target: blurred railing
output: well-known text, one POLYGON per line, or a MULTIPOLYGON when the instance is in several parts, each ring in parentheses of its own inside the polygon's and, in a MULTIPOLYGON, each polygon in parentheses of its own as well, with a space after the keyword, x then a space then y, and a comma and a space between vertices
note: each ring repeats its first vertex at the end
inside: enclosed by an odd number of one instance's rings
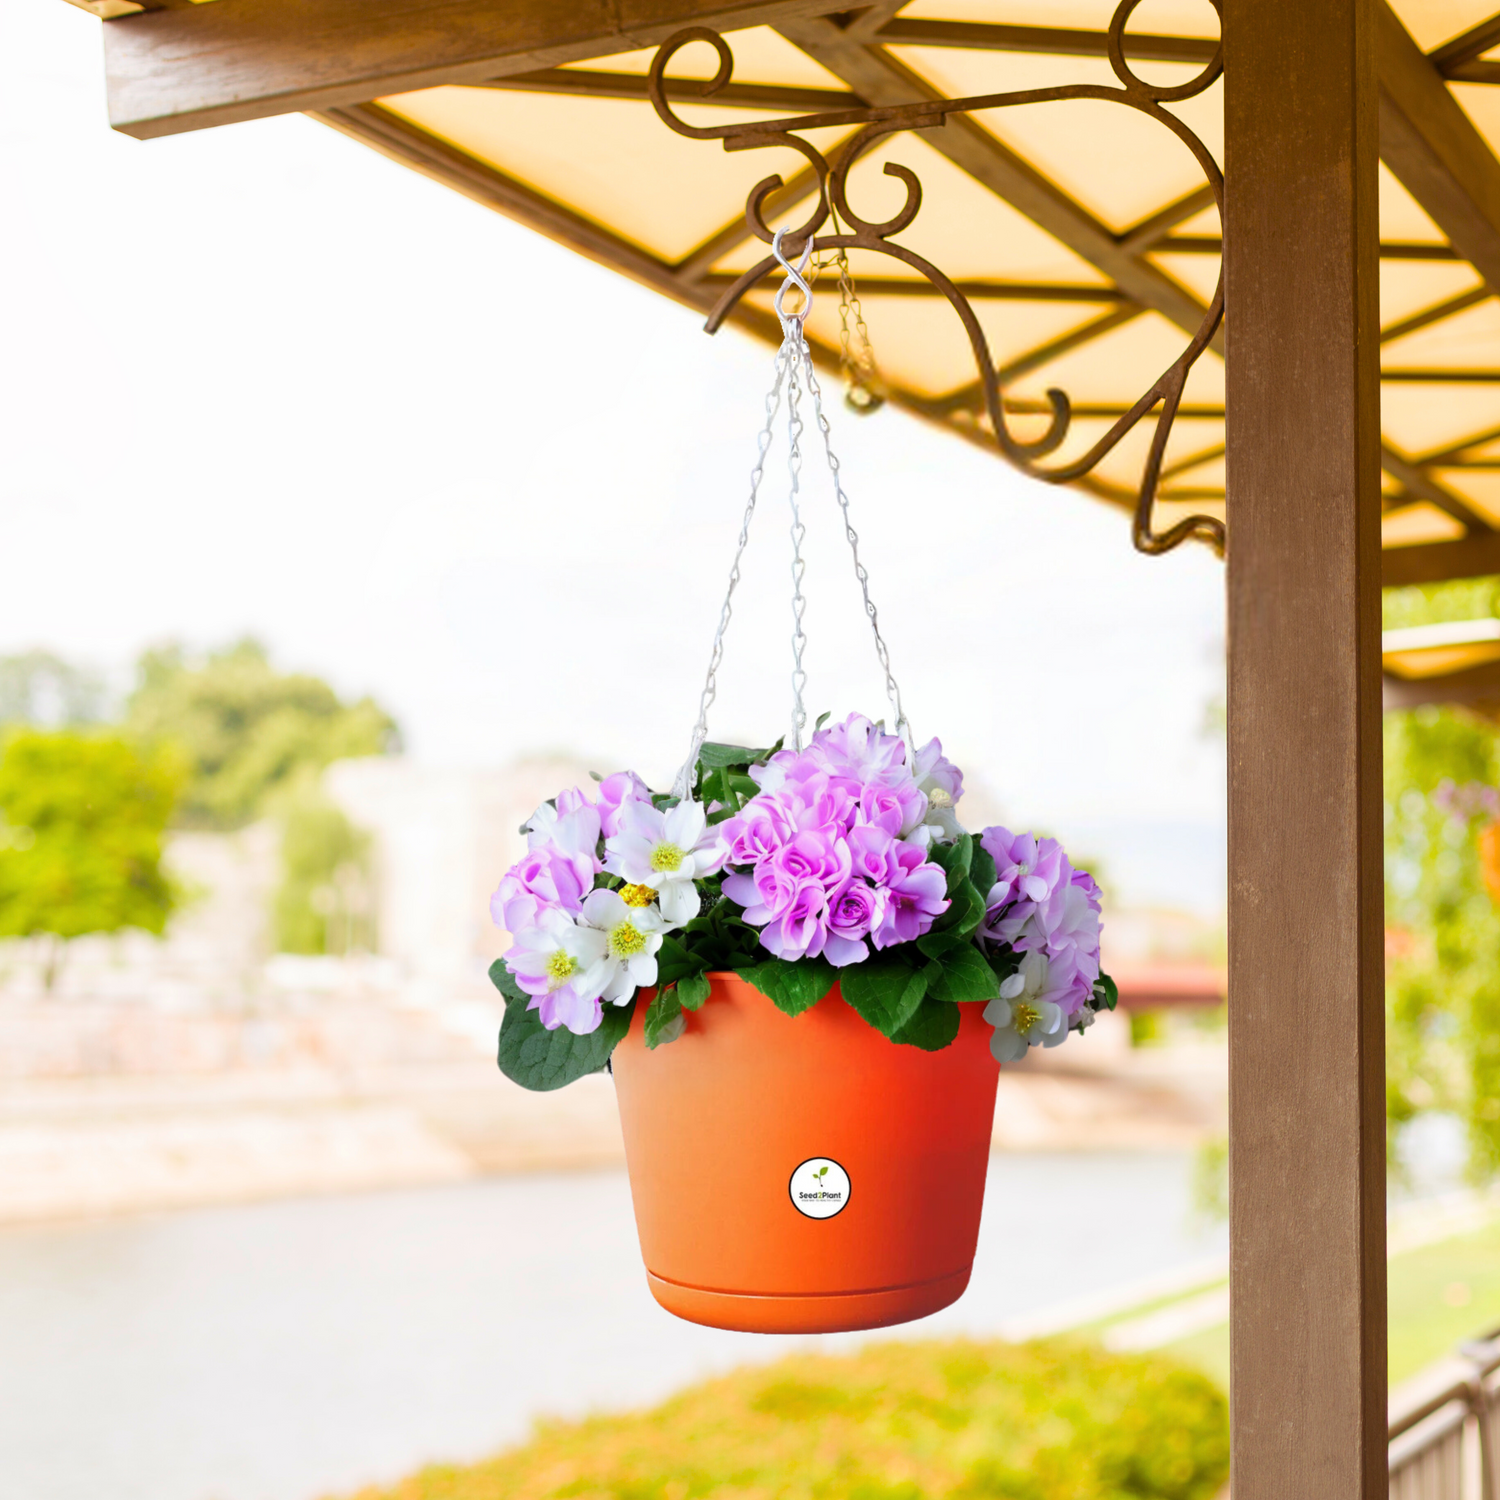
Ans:
POLYGON ((1500 1333, 1500 1328, 1462 1346, 1458 1353, 1470 1368, 1448 1385, 1392 1419, 1389 1428, 1389 1494, 1392 1500, 1500 1500, 1500 1476, 1496 1463, 1496 1444, 1500 1437, 1500 1333))

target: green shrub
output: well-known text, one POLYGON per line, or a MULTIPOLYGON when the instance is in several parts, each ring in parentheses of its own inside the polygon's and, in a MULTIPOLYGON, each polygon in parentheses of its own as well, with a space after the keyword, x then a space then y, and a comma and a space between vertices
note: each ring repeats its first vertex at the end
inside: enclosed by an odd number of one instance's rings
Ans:
POLYGON ((477 1466, 428 1468, 390 1490, 366 1490, 358 1500, 771 1500, 1099 1500, 1213 1500, 1228 1474, 1228 1419, 1225 1398, 1208 1379, 1156 1356, 1120 1356, 1064 1341, 1017 1345, 958 1341, 878 1344, 848 1357, 800 1355, 693 1387, 648 1412, 541 1424, 530 1443, 477 1466))

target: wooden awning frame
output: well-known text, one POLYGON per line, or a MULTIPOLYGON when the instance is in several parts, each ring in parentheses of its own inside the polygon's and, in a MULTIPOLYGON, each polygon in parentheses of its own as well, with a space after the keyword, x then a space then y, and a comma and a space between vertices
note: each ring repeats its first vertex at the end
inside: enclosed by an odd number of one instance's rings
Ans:
MULTIPOLYGON (((904 19, 895 0, 832 13, 826 0, 634 0, 555 4, 546 0, 242 0, 83 0, 94 9, 132 12, 104 27, 110 115, 114 128, 144 138, 301 110, 706 314, 726 289, 713 264, 750 233, 742 222, 729 222, 684 258, 670 263, 372 102, 384 96, 451 83, 593 97, 644 97, 648 80, 563 66, 658 44, 688 25, 723 31, 767 24, 847 84, 847 91, 726 85, 719 102, 807 114, 948 103, 890 52, 892 46, 984 48, 1091 57, 1109 56, 1108 32, 904 19)), ((1449 81, 1500 83, 1500 64, 1482 58, 1500 39, 1500 18, 1492 18, 1425 56, 1385 0, 1375 0, 1381 157, 1451 244, 1383 244, 1385 260, 1465 259, 1486 285, 1401 319, 1380 333, 1384 343, 1440 321, 1500 291, 1500 163, 1445 85, 1449 81)), ((1147 259, 1148 253, 1220 254, 1217 237, 1172 232, 1214 202, 1211 184, 1118 234, 987 132, 960 117, 922 132, 924 140, 1109 278, 1100 316, 1011 360, 995 374, 1001 386, 1151 310, 1195 337, 1211 309, 1147 259)), ((1500 530, 1446 483, 1442 473, 1496 466, 1487 446, 1500 438, 1499 424, 1427 453, 1407 453, 1383 443, 1387 510, 1422 502, 1453 518, 1455 539, 1386 549, 1382 574, 1388 586, 1500 572, 1500 530)), ((892 399, 969 440, 991 446, 982 378, 935 399, 896 388, 892 399)), ((1210 64, 1217 48, 1211 40, 1123 33, 1118 42, 1124 60, 1210 64)), ((1174 459, 1162 472, 1163 499, 1222 499, 1193 476, 1223 453, 1215 446, 1174 459)), ((1001 284, 960 286, 964 297, 1029 301, 1101 299, 1100 287, 1001 284)), ((1440 382, 1500 384, 1500 369, 1392 369, 1382 372, 1388 385, 1440 382)), ((819 191, 811 168, 765 200, 765 213, 779 212, 819 191)), ((1112 503, 1137 509, 1139 496, 1094 475, 1076 481, 1112 503)), ((735 318, 767 338, 776 328, 763 309, 742 305, 735 318)), ((1116 420, 1130 408, 1093 404, 1077 412, 1116 420)), ((689 83, 670 90, 678 98, 698 91, 689 83)), ((1222 418, 1221 408, 1181 413, 1222 418)))

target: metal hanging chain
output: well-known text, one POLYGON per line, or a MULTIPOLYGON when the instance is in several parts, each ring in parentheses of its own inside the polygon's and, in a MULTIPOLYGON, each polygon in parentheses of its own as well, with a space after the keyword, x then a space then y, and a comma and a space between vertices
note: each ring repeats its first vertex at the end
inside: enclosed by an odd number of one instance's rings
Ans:
MULTIPOLYGON (((798 318, 798 345, 793 351, 788 382, 788 466, 792 553, 791 575, 793 632, 792 713, 790 736, 792 747, 799 752, 803 747, 803 734, 807 718, 803 697, 806 681, 803 657, 807 641, 804 625, 806 601, 802 588, 805 566, 801 549, 805 534, 799 503, 799 486, 801 463, 800 440, 803 430, 799 407, 804 372, 801 352, 807 348, 800 336, 801 322, 798 318)), ((805 293, 801 317, 805 318, 811 295, 805 293)))
MULTIPOLYGON (((831 267, 837 267, 840 323, 840 366, 845 386, 845 405, 860 415, 867 415, 885 404, 887 391, 879 372, 868 330, 849 264, 847 249, 841 245, 831 259, 820 259, 814 263, 814 275, 831 267), (852 349, 851 316, 858 339, 858 351, 852 349)), ((842 234, 843 230, 836 208, 829 205, 834 234, 842 234)))
POLYGON ((880 377, 862 308, 849 267, 847 251, 841 246, 835 260, 839 272, 840 360, 845 382, 845 404, 859 415, 866 415, 878 409, 886 399, 884 384, 880 377), (850 320, 852 316, 858 336, 859 346, 857 353, 851 350, 850 320))
POLYGON ((845 530, 895 720, 895 728, 907 745, 909 760, 914 757, 914 742, 890 663, 889 652, 879 628, 877 610, 870 596, 868 574, 861 560, 841 475, 803 327, 811 308, 811 286, 805 275, 812 261, 813 241, 810 235, 795 266, 782 253, 783 228, 773 238, 773 251, 786 275, 775 296, 775 306, 784 339, 776 358, 774 385, 766 399, 766 419, 759 435, 749 496, 717 628, 688 755, 674 781, 673 796, 687 797, 699 752, 706 739, 708 711, 717 694, 716 672, 722 660, 724 639, 732 613, 732 604, 784 385, 787 391, 789 495, 791 514, 793 605, 793 702, 791 741, 800 750, 807 717, 802 695, 806 684, 803 656, 806 644, 804 621, 806 601, 801 588, 806 566, 800 550, 806 533, 800 510, 801 437, 804 427, 798 408, 803 389, 812 395, 816 421, 844 521, 845 530), (786 295, 795 288, 802 298, 796 311, 787 310, 786 295))
POLYGON ((672 794, 681 800, 689 794, 698 755, 706 738, 708 713, 717 693, 716 673, 722 661, 724 639, 732 614, 732 600, 741 576, 741 566, 762 480, 766 456, 773 436, 775 418, 780 407, 782 390, 792 363, 792 350, 784 343, 776 357, 774 382, 765 399, 765 420, 758 437, 756 457, 751 473, 750 490, 711 652, 710 661, 700 699, 700 707, 688 754, 674 781, 672 794))
POLYGON ((855 574, 860 586, 864 609, 870 624, 879 660, 884 674, 886 691, 894 716, 894 728, 907 744, 910 764, 914 762, 915 745, 892 668, 888 649, 879 626, 877 609, 871 596, 868 573, 859 555, 859 537, 852 524, 848 498, 842 485, 840 463, 832 448, 830 427, 823 409, 820 388, 805 341, 801 353, 807 386, 812 396, 815 421, 822 436, 824 451, 844 524, 845 535, 850 547, 855 574))

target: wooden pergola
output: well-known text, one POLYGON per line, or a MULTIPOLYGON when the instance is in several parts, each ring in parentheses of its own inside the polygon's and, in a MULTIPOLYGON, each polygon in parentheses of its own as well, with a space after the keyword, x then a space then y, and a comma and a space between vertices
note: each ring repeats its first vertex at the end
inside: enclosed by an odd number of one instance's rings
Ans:
MULTIPOLYGON (((1500 16, 1488 0, 1146 0, 1109 46, 1115 0, 885 0, 854 8, 800 0, 91 0, 103 18, 111 124, 143 138, 300 110, 685 304, 709 313, 765 254, 742 210, 747 191, 773 171, 784 179, 760 203, 768 226, 796 225, 828 186, 815 161, 756 130, 790 118, 847 178, 849 200, 878 218, 902 206, 887 164, 913 169, 925 189, 920 214, 889 239, 942 269, 983 333, 984 371, 943 287, 860 241, 848 257, 889 399, 983 446, 1055 443, 1036 462, 1114 504, 1143 508, 1146 542, 1182 527, 1211 541, 1228 528, 1233 1438, 1234 1500, 1370 1500, 1387 1492, 1380 587, 1500 573, 1500 160, 1500 16), (701 42, 676 54, 657 101, 690 131, 731 124, 755 150, 729 152, 669 130, 650 96, 651 51, 685 26, 725 33, 736 58, 730 81, 703 97, 719 59, 701 42), (1208 169, 1159 119, 1096 96, 1123 79, 1122 66, 1176 97, 1160 100, 1213 158, 1208 169), (952 100, 1082 84, 1096 94, 953 110, 952 100), (1196 337, 1205 345, 1178 385, 1134 417, 1137 401, 1196 337), (862 120, 907 121, 844 161, 862 120), (1130 427, 1086 472, 1067 473, 1124 418, 1130 427), (1059 438, 1050 390, 1072 399, 1059 438)), ((1500 695, 1500 647, 1482 638, 1405 642, 1408 666, 1426 651, 1500 695)), ((727 307, 727 317, 772 338, 771 281, 758 281, 727 307)), ((808 331, 826 363, 838 363, 838 297, 820 295, 808 331)))

